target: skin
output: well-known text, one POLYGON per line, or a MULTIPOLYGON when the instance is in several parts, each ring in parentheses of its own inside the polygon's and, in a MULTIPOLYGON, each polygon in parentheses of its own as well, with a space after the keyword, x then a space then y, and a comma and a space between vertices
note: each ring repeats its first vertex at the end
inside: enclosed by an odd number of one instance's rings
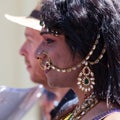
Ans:
MULTIPOLYGON (((81 62, 81 59, 79 55, 77 53, 74 58, 73 56, 68 45, 66 44, 64 36, 62 35, 56 36, 58 37, 51 35, 53 34, 43 34, 43 38, 44 38, 41 42, 41 43, 38 48, 36 52, 36 57, 40 57, 40 58, 43 62, 44 63, 48 58, 49 57, 53 65, 54 65, 60 68, 68 68, 77 64, 81 62), (42 53, 43 51, 47 52, 48 55, 43 57, 42 53)), ((46 76, 49 84, 51 87, 68 87, 73 89, 80 98, 81 104, 83 100, 84 102, 84 97, 85 97, 83 92, 79 92, 80 90, 77 85, 77 78, 79 73, 81 69, 82 68, 80 68, 75 71, 69 72, 71 73, 66 73, 58 72, 54 70, 50 69, 49 71, 45 71, 46 76)))
POLYGON ((34 52, 38 46, 38 44, 40 44, 42 38, 43 40, 42 35, 41 37, 39 31, 35 30, 32 29, 27 27, 25 30, 25 39, 26 39, 22 46, 21 45, 20 51, 20 55, 24 56, 26 67, 30 75, 31 80, 36 83, 40 83, 44 85, 45 85, 46 81, 47 81, 46 77, 44 73, 40 68, 38 64, 38 62, 34 57, 34 52))
MULTIPOLYGON (((43 70, 41 70, 39 64, 34 55, 35 51, 44 38, 40 35, 40 31, 39 31, 26 27, 24 34, 25 36, 25 41, 21 47, 19 53, 24 57, 25 61, 26 67, 30 75, 31 80, 35 83, 41 84, 48 90, 55 93, 56 97, 56 99, 54 100, 60 101, 69 89, 67 88, 62 89, 60 88, 52 88, 48 86, 47 79, 45 74, 43 70), (62 90, 62 95, 61 93, 62 90)), ((53 104, 51 100, 51 106, 49 105, 50 106, 45 108, 47 108, 47 113, 45 113, 48 118, 50 118, 49 114, 48 114, 53 108, 53 104)), ((43 102, 43 106, 49 102, 47 100, 43 102)), ((44 95, 43 99, 45 97, 44 95)), ((42 100, 40 101, 42 102, 42 100)), ((42 103, 41 104, 42 107, 42 103)))
MULTIPOLYGON (((43 39, 41 43, 37 49, 35 56, 41 58, 43 65, 48 58, 49 57, 51 61, 52 65, 56 66, 60 68, 69 68, 72 66, 74 66, 82 61, 80 56, 77 54, 75 54, 74 58, 73 56, 70 49, 65 40, 65 38, 63 35, 53 36, 52 34, 44 33, 44 34, 41 32, 44 39, 43 39), (42 54, 44 50, 47 54, 47 56, 46 57, 42 55, 42 54)), ((78 105, 79 104, 80 105, 83 103, 86 96, 87 94, 88 96, 90 95, 92 91, 88 92, 85 94, 79 89, 77 83, 77 79, 78 75, 82 68, 82 67, 75 71, 69 72, 71 73, 66 73, 58 72, 52 69, 48 70, 45 70, 45 73, 47 77, 49 83, 53 88, 53 86, 62 87, 68 87, 72 89, 77 94, 79 101, 78 105)), ((102 102, 102 101, 100 102, 84 116, 81 120, 91 119, 95 117, 95 115, 97 115, 101 114, 101 111, 104 112, 108 110, 107 105, 106 107, 106 102, 102 102)))
MULTIPOLYGON (((54 65, 60 68, 67 68, 75 65, 81 61, 79 56, 77 54, 73 60, 73 56, 68 46, 65 42, 65 40, 64 36, 61 35, 61 36, 56 37, 52 35, 48 34, 44 34, 43 36, 44 38, 39 46, 39 48, 37 50, 36 55, 38 56, 42 59, 43 63, 47 60, 47 57, 43 56, 42 54, 39 56, 39 53, 41 53, 44 51, 47 52, 48 56, 49 56, 52 63, 54 65)), ((76 79, 78 74, 80 70, 75 71, 68 73, 63 73, 52 70, 48 71, 45 71, 45 73, 47 77, 49 84, 53 87, 57 86, 58 87, 73 87, 73 82, 77 82, 78 81, 74 79, 76 79), (65 82, 62 82, 63 81, 65 82)), ((74 87, 76 87, 75 85, 74 87)))

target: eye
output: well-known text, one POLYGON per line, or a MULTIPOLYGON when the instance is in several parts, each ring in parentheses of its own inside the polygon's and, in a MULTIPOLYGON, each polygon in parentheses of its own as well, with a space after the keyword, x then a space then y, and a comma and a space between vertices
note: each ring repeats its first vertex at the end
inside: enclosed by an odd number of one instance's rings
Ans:
POLYGON ((47 44, 53 43, 55 41, 53 39, 47 38, 46 40, 47 44))

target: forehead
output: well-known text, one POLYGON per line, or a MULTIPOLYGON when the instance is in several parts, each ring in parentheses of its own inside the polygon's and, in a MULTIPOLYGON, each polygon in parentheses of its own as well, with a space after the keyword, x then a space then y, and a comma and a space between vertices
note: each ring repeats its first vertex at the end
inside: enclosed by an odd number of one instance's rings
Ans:
POLYGON ((33 28, 26 27, 25 30, 25 36, 27 37, 28 36, 32 36, 30 37, 34 36, 36 30, 32 29, 33 28))
POLYGON ((40 31, 36 30, 35 30, 31 28, 26 27, 25 32, 24 33, 25 37, 30 37, 36 39, 43 39, 42 34, 41 36, 40 31))

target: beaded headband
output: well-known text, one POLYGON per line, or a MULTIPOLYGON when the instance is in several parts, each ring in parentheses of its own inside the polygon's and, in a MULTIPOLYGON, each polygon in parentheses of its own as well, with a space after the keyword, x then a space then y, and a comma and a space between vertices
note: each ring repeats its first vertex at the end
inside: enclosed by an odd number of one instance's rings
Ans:
POLYGON ((46 34, 44 33, 48 34, 49 33, 55 35, 53 36, 57 36, 61 34, 61 32, 57 30, 48 28, 45 24, 43 20, 42 19, 41 17, 40 26, 42 26, 42 30, 43 29, 47 30, 45 32, 41 32, 41 34, 46 34))

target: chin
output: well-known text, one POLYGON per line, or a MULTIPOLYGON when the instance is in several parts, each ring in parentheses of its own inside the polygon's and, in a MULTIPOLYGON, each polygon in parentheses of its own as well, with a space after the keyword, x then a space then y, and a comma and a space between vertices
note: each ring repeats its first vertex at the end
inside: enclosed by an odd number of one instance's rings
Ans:
POLYGON ((38 83, 38 80, 36 79, 34 78, 36 77, 30 76, 31 81, 35 83, 38 83))
POLYGON ((36 80, 31 78, 31 81, 34 83, 38 83, 36 80))
POLYGON ((48 81, 48 85, 51 87, 55 87, 56 86, 52 83, 54 82, 48 81))
POLYGON ((59 87, 58 83, 55 82, 58 80, 53 81, 53 79, 48 79, 48 84, 49 86, 54 88, 55 87, 59 87))

